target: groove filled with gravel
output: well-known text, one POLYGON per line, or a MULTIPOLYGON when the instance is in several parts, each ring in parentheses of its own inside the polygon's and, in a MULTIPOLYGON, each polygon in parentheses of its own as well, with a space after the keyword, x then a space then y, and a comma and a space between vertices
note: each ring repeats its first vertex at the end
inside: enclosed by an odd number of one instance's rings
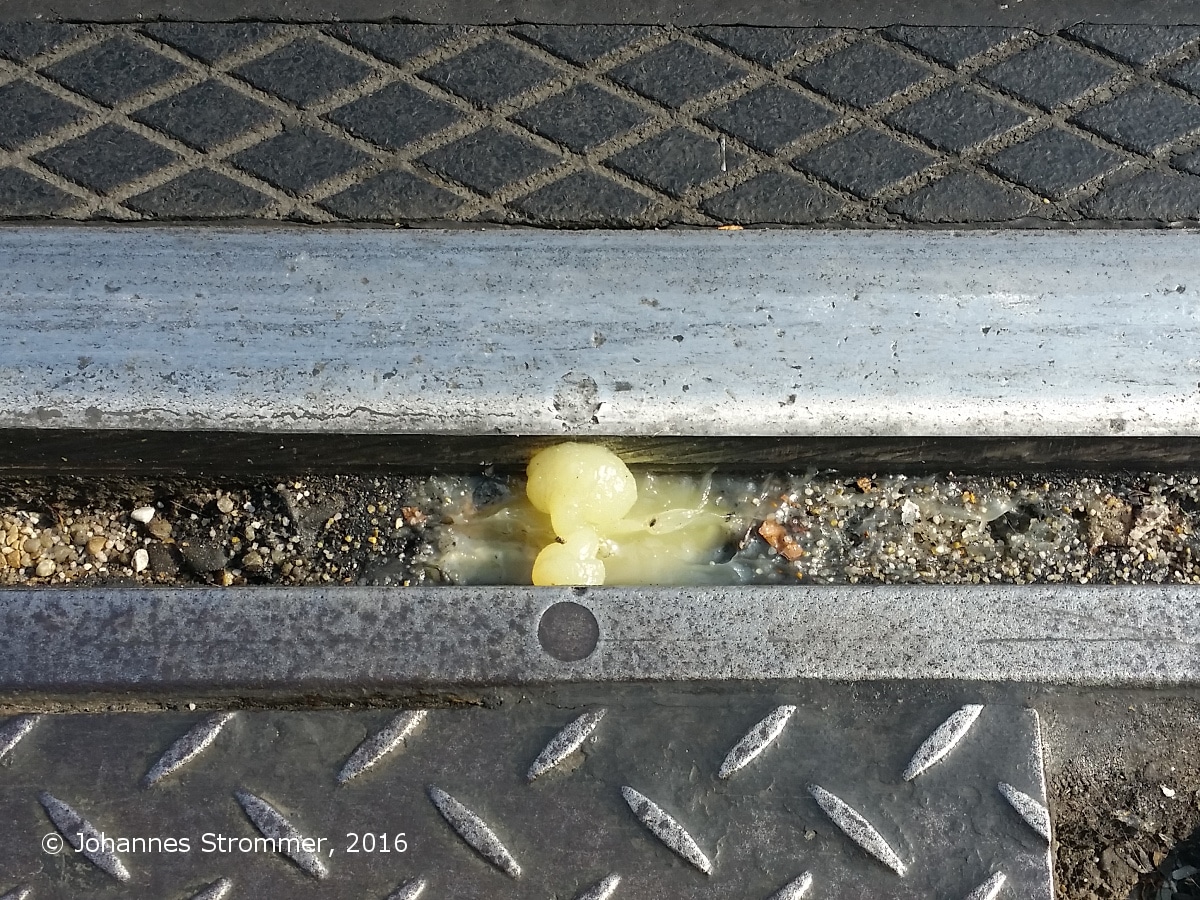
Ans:
MULTIPOLYGON (((23 479, 0 480, 0 584, 267 584, 300 585, 356 584, 507 583, 524 581, 521 568, 537 549, 488 524, 523 498, 521 475, 475 474, 422 477, 319 476, 244 482, 23 479), (491 557, 506 557, 507 564, 490 566, 491 557), (464 552, 476 562, 462 566, 464 552)), ((698 473, 728 535, 699 575, 708 583, 1200 583, 1200 477, 1189 473, 1045 474, 1017 477, 957 477, 950 473, 914 476, 832 472, 733 474, 720 472, 698 473)))

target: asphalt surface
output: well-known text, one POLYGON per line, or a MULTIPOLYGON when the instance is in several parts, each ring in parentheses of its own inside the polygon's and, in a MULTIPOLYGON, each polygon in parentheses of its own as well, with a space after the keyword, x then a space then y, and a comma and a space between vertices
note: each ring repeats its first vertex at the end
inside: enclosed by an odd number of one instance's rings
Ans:
POLYGON ((35 23, 0 24, 0 218, 144 221, 236 219, 402 224, 488 222, 570 228, 747 225, 1035 225, 1194 222, 1200 211, 1200 27, 1076 25, 1047 36, 1013 27, 767 28, 752 27, 315 25, 162 23, 106 26, 35 23))

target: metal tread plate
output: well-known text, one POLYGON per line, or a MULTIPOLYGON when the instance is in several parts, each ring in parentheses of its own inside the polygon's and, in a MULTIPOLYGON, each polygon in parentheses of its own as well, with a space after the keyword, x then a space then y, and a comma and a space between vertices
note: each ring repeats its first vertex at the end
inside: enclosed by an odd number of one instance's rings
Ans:
POLYGON ((22 735, 0 745, 0 829, 0 889, 31 898, 108 897, 525 897, 737 897, 1052 898, 1048 822, 1037 713, 1005 702, 974 704, 970 693, 915 686, 878 690, 783 683, 764 688, 728 685, 558 687, 494 693, 491 708, 348 711, 43 715, 0 722, 0 733, 22 735))
POLYGON ((0 217, 126 220, 291 219, 312 222, 500 222, 572 227, 749 224, 850 224, 1173 221, 1200 219, 1200 82, 1197 78, 1200 28, 1189 25, 1075 25, 1045 36, 1016 27, 771 28, 767 27, 292 25, 264 22, 115 25, 0 22, 0 217))

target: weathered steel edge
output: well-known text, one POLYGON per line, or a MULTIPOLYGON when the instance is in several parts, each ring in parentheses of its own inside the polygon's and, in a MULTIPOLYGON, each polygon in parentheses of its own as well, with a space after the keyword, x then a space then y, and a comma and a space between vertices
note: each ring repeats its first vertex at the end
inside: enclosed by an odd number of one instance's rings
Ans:
POLYGON ((569 589, 444 587, 420 588, 49 589, 4 591, 0 603, 0 695, 110 693, 132 696, 192 691, 228 695, 356 697, 535 683, 802 679, 844 681, 909 679, 1117 686, 1200 685, 1200 589, 1186 587, 984 586, 911 586, 569 589), (599 642, 591 655, 575 663, 550 657, 539 641, 539 622, 546 609, 564 600, 587 606, 599 626, 599 642))
POLYGON ((21 312, 0 321, 0 428, 338 434, 766 437, 1175 437, 1200 435, 1200 264, 1194 232, 652 232, 416 231, 195 228, 0 228, 0 299, 21 312))
MULTIPOLYGON (((101 478, 148 480, 195 476, 216 484, 244 484, 247 480, 293 478, 299 475, 423 475, 439 472, 475 473, 488 468, 502 474, 522 473, 534 453, 561 440, 559 436, 537 435, 488 436, 308 434, 107 430, 38 428, 0 430, 0 477, 101 478)), ((849 474, 946 472, 989 475, 1042 473, 1191 472, 1200 468, 1200 437, 1085 438, 855 437, 644 437, 632 435, 596 439, 631 465, 666 471, 718 467, 724 472, 760 475, 767 471, 821 469, 849 474)))
POLYGON ((1200 20, 1194 4, 1184 0, 1143 0, 1135 5, 1121 0, 1059 0, 1053 3, 981 3, 970 0, 863 0, 850 4, 829 4, 814 0, 743 0, 737 3, 715 4, 708 0, 593 0, 587 3, 564 3, 553 0, 412 0, 402 3, 373 0, 300 0, 108 0, 103 4, 90 0, 3 0, 0 4, 0 21, 138 22, 160 20, 203 21, 261 20, 295 22, 364 21, 399 21, 458 24, 504 24, 522 22, 553 24, 605 24, 811 26, 874 27, 896 24, 1013 26, 1052 30, 1083 21, 1119 24, 1194 24, 1200 20))

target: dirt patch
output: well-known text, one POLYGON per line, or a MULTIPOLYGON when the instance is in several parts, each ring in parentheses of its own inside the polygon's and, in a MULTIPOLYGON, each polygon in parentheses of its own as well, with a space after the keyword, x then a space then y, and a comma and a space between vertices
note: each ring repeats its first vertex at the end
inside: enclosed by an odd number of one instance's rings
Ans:
POLYGON ((1143 692, 1063 696, 1038 705, 1043 714, 1051 806, 1054 818, 1057 897, 1061 900, 1186 900, 1198 897, 1196 833, 1200 823, 1200 698, 1193 694, 1143 692))

